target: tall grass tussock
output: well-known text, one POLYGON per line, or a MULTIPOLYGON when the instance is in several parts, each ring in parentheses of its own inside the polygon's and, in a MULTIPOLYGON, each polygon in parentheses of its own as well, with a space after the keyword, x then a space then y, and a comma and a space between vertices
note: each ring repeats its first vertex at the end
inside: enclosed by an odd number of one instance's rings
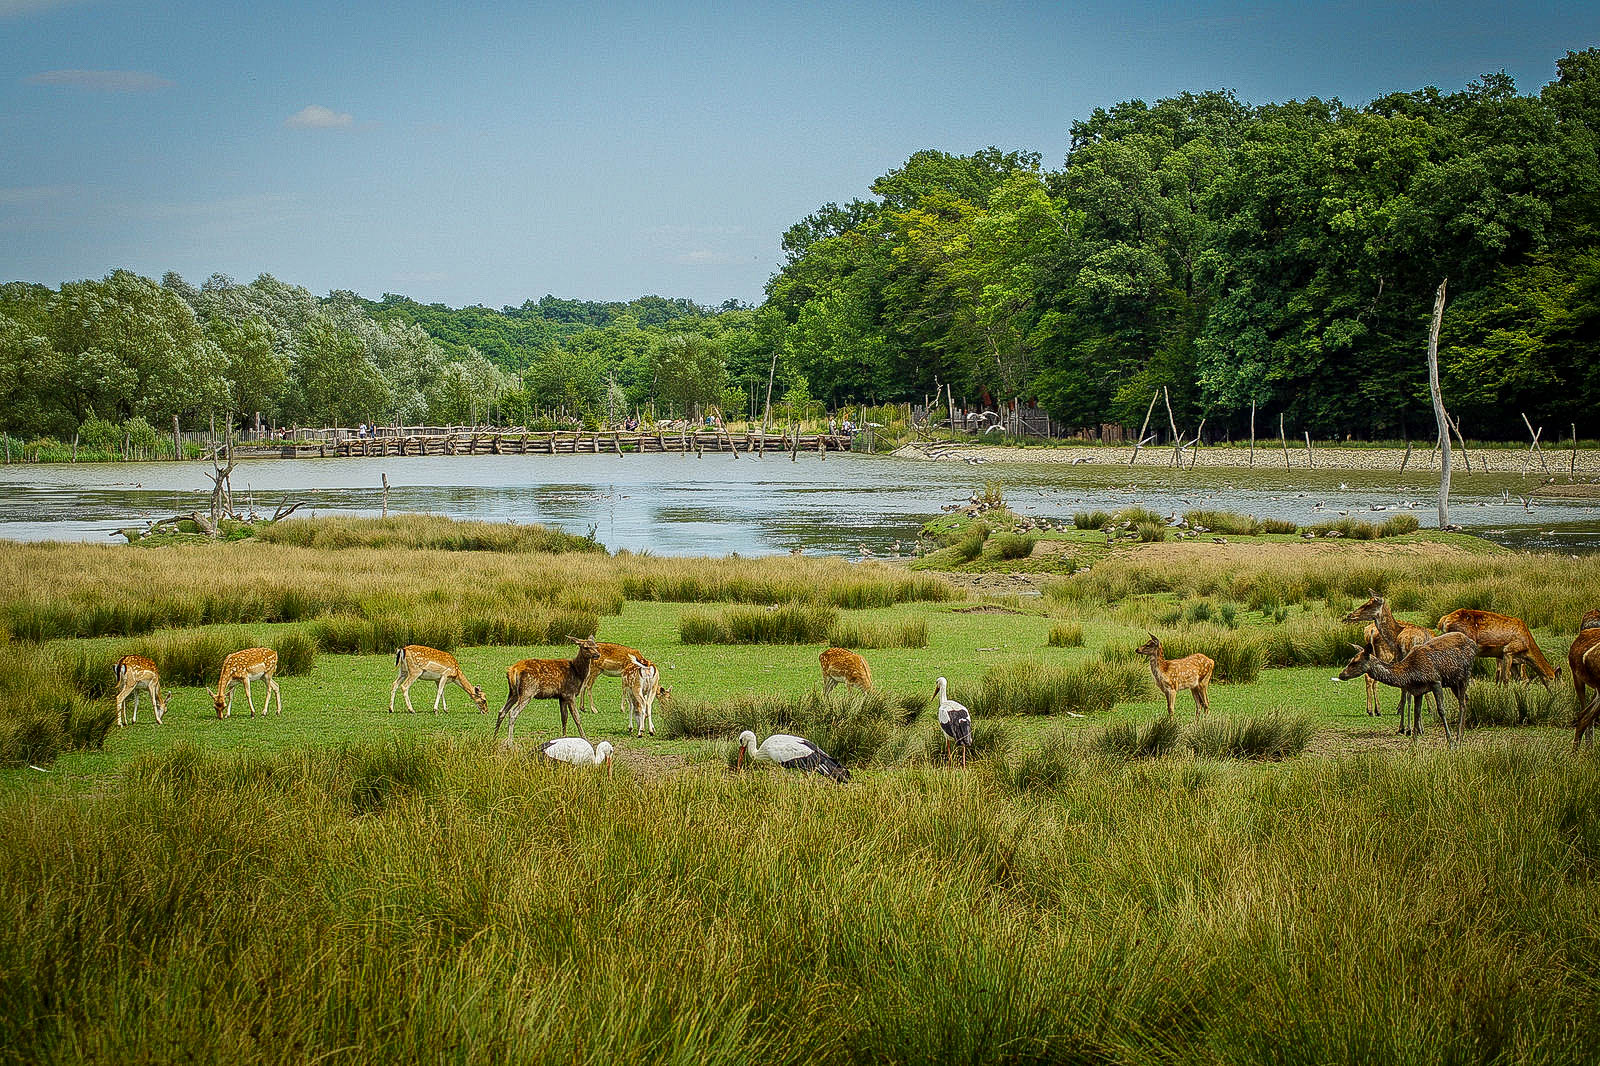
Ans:
POLYGON ((1206 774, 1182 761, 1087 760, 1022 795, 989 771, 914 767, 837 788, 778 772, 657 779, 564 774, 488 746, 442 743, 356 747, 237 759, 174 749, 89 795, 0 798, 0 972, 10 973, 0 1043, 16 1061, 242 1059, 262 1062, 646 1060, 669 1048, 681 1061, 1074 1061, 1257 1061, 1281 1055, 1287 1033, 1304 1061, 1585 1061, 1600 1040, 1600 1019, 1589 1009, 1600 763, 1490 744, 1450 754, 1299 761, 1206 774), (1401 885, 1426 904, 1427 922, 1373 885, 1401 885))
POLYGON ((731 607, 718 611, 686 611, 680 616, 679 635, 684 644, 804 644, 824 642, 837 620, 837 612, 833 607, 806 602, 796 602, 763 608, 731 607))

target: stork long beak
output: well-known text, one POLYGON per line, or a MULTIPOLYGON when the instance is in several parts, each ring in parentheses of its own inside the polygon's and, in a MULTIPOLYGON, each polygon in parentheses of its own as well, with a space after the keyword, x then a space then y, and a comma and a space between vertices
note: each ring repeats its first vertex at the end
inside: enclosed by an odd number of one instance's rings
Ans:
POLYGON ((742 744, 739 749, 736 764, 736 774, 742 770, 742 762, 744 754, 744 747, 742 744))
POLYGON ((606 764, 608 779, 613 778, 613 756, 608 755, 606 759, 606 764))

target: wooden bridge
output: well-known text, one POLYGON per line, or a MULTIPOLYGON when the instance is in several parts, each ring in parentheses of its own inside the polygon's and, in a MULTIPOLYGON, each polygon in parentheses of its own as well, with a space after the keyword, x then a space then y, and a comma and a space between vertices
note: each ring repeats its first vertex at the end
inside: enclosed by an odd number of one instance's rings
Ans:
POLYGON ((595 454, 732 452, 750 455, 816 453, 824 459, 828 451, 850 451, 853 437, 840 434, 764 434, 756 431, 739 434, 708 430, 652 431, 457 432, 425 435, 382 434, 378 436, 339 435, 297 439, 235 443, 234 455, 239 458, 277 458, 595 454))

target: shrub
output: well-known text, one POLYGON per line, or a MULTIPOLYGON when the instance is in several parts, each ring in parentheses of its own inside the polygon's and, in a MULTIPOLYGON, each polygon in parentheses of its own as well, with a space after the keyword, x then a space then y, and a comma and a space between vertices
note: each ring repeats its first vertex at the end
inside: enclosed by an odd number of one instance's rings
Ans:
POLYGON ((1212 603, 1208 600, 1203 599, 1190 602, 1183 610, 1182 618, 1190 623, 1201 622, 1210 622, 1213 616, 1212 603))
POLYGON ((1223 534, 1244 535, 1252 535, 1260 531, 1260 524, 1254 517, 1225 511, 1203 510, 1192 510, 1185 513, 1184 520, 1190 527, 1203 527, 1212 532, 1223 534))
POLYGON ((999 557, 1004 560, 1012 560, 1026 558, 1032 554, 1037 540, 1036 536, 1005 533, 992 536, 991 541, 999 557))
POLYGON ((960 562, 969 562, 977 558, 982 553, 984 545, 990 535, 991 531, 987 523, 980 522, 972 525, 959 537, 954 546, 954 553, 960 562))
POLYGON ((837 611, 830 606, 796 602, 764 608, 732 607, 719 612, 686 612, 680 616, 680 640, 686 644, 803 644, 823 642, 837 620, 837 611))
POLYGON ((1420 522, 1415 516, 1408 514, 1396 514, 1387 519, 1379 526, 1378 535, 1385 538, 1406 535, 1417 531, 1420 527, 1420 522))
POLYGON ((1056 623, 1052 628, 1047 641, 1047 646, 1065 648, 1082 647, 1084 643, 1083 629, 1081 624, 1073 622, 1056 623))
POLYGON ((1140 727, 1131 722, 1119 722, 1106 727, 1093 741, 1095 748, 1104 754, 1123 759, 1150 758, 1161 757, 1176 748, 1181 738, 1181 728, 1173 716, 1164 715, 1140 727))
POLYGON ((1244 718, 1212 716, 1191 726, 1187 738, 1188 747, 1198 756, 1204 758, 1232 758, 1278 760, 1301 754, 1314 732, 1311 720, 1303 716, 1290 717, 1274 714, 1244 718))
POLYGON ((1165 521, 1140 521, 1135 524, 1135 529, 1141 542, 1158 542, 1167 540, 1167 527, 1165 521))
POLYGON ((1113 516, 1104 511, 1095 510, 1086 512, 1076 512, 1073 517, 1075 529, 1098 531, 1113 523, 1113 516))
POLYGON ((1142 522, 1148 522, 1157 523, 1165 527, 1167 519, 1154 510, 1140 506, 1131 506, 1118 511, 1115 517, 1116 521, 1129 523, 1135 526, 1142 522))
POLYGON ((1256 637, 1265 665, 1272 667, 1341 666, 1348 661, 1353 653, 1350 644, 1360 642, 1360 628, 1326 616, 1302 615, 1292 623, 1286 625, 1287 608, 1278 608, 1284 617, 1276 627, 1259 632, 1256 637))
POLYGON ((1299 531, 1299 525, 1292 520, 1273 518, 1263 518, 1258 520, 1259 532, 1270 534, 1293 534, 1299 531))
POLYGON ((295 630, 282 635, 272 644, 279 657, 278 676, 302 676, 310 673, 316 656, 317 646, 313 637, 304 631, 295 630))
POLYGON ((985 673, 976 692, 966 701, 976 717, 1016 714, 1045 715, 1067 712, 1086 714, 1110 709, 1117 703, 1139 698, 1147 694, 1151 685, 1148 672, 1139 663, 1109 663, 1097 660, 1067 666, 1047 665, 1029 659, 995 665, 985 673))
POLYGON ((1469 726, 1506 726, 1526 724, 1564 727, 1572 725, 1575 717, 1576 703, 1574 690, 1566 684, 1557 684, 1548 689, 1538 683, 1519 683, 1503 684, 1490 681, 1476 681, 1468 686, 1466 716, 1469 726))
POLYGON ((836 647, 855 648, 925 648, 928 643, 927 625, 924 619, 911 619, 895 623, 876 623, 846 619, 835 623, 829 630, 828 642, 836 647))

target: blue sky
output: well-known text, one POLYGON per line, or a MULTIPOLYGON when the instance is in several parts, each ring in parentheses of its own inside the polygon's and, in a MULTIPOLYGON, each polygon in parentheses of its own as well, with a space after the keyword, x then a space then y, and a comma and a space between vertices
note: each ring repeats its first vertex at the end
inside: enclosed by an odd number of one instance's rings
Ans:
POLYGON ((174 269, 195 283, 218 271, 245 282, 264 272, 315 291, 399 292, 423 301, 500 306, 550 294, 587 299, 626 299, 644 294, 758 302, 787 227, 826 202, 867 195, 868 183, 923 147, 962 153, 986 146, 1039 151, 1049 167, 1061 165, 1072 121, 1122 100, 1226 87, 1253 103, 1321 95, 1359 104, 1386 92, 1433 84, 1450 90, 1502 68, 1528 93, 1552 79, 1559 55, 1600 44, 1600 5, 1589 3, 1059 3, 590 3, 161 3, 124 0, 0 0, 0 279, 60 283, 125 267, 153 277, 174 269))

